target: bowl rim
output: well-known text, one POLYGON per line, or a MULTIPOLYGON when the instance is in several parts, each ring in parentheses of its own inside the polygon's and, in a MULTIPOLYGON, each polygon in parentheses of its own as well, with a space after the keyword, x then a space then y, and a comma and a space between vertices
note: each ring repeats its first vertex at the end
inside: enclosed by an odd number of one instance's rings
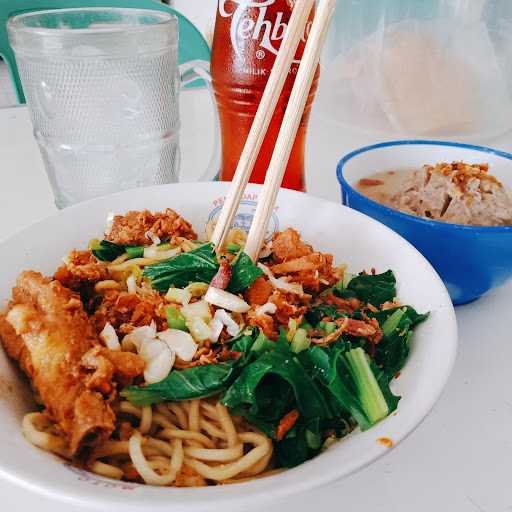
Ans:
POLYGON ((347 189, 359 199, 366 203, 370 204, 379 211, 389 216, 411 222, 416 222, 430 228, 449 231, 453 229, 468 232, 468 234, 480 235, 497 234, 512 234, 512 226, 477 226, 442 222, 412 215, 384 205, 373 200, 361 193, 348 182, 344 175, 345 166, 350 161, 360 155, 375 150, 389 147, 402 146, 424 145, 431 146, 454 147, 473 150, 478 152, 491 154, 512 161, 512 153, 507 152, 488 147, 456 142, 421 139, 412 139, 408 140, 396 140, 383 142, 361 147, 349 153, 342 157, 337 166, 336 175, 340 186, 347 189))

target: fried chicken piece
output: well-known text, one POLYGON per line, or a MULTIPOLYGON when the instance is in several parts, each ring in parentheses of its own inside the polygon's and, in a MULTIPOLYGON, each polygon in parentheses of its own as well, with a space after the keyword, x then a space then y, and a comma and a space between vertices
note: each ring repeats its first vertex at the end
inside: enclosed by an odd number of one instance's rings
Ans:
POLYGON ((8 355, 17 360, 30 379, 46 408, 46 412, 52 420, 56 422, 68 437, 71 453, 75 454, 85 445, 92 445, 109 437, 114 428, 115 414, 101 393, 87 387, 88 371, 82 366, 82 358, 98 341, 77 294, 62 286, 60 282, 44 278, 41 274, 30 271, 21 273, 13 290, 13 300, 6 315, 0 316, 0 338, 8 355))
POLYGON ((93 370, 95 372, 88 376, 86 382, 86 387, 100 391, 105 394, 111 393, 113 387, 113 378, 115 375, 115 380, 123 385, 127 385, 136 377, 143 374, 145 366, 144 360, 139 356, 131 352, 112 351, 100 346, 95 346, 88 351, 82 358, 81 363, 85 368, 93 370))
POLYGON ((302 241, 298 232, 291 228, 289 228, 282 232, 276 233, 273 235, 272 246, 273 259, 277 262, 282 262, 297 258, 311 254, 313 250, 311 246, 306 244, 302 241))
POLYGON ((254 282, 251 286, 246 292, 246 297, 248 301, 251 306, 259 306, 265 304, 268 300, 273 290, 272 286, 266 278, 259 276, 254 282))
POLYGON ((289 293, 285 293, 279 290, 275 290, 270 298, 270 302, 274 303, 277 307, 274 317, 281 326, 288 326, 289 320, 292 318, 296 319, 302 317, 305 312, 306 312, 307 308, 302 302, 302 298, 294 294, 289 293))
POLYGON ((54 278, 68 288, 77 291, 81 290, 84 285, 91 284, 91 285, 103 280, 108 279, 108 273, 106 264, 97 260, 90 250, 80 251, 73 250, 69 255, 65 264, 60 266, 55 273, 54 278))
POLYGON ((130 211, 123 216, 119 215, 115 216, 110 233, 106 235, 106 240, 122 245, 149 245, 153 242, 145 235, 148 233, 158 237, 162 242, 171 240, 175 237, 182 237, 193 240, 197 239, 197 235, 193 230, 191 224, 177 213, 168 207, 164 212, 157 212, 153 214, 149 210, 137 211, 130 211))
POLYGON ((355 311, 361 308, 361 301, 354 297, 346 299, 340 298, 336 296, 331 292, 325 294, 322 298, 322 302, 329 305, 335 305, 338 311, 352 314, 355 311))
POLYGON ((143 374, 145 366, 144 360, 139 356, 133 353, 120 351, 112 351, 105 348, 101 348, 101 354, 111 362, 114 367, 114 374, 119 378, 132 379, 143 374))
POLYGON ((290 228, 282 232, 274 235, 272 246, 273 254, 272 259, 274 264, 270 266, 271 271, 277 276, 288 276, 290 281, 301 283, 304 289, 310 292, 316 292, 320 291, 322 287, 330 286, 337 281, 337 271, 332 267, 333 259, 332 255, 315 252, 312 247, 302 241, 297 231, 290 228))
POLYGON ((198 474, 196 471, 184 464, 178 473, 174 482, 174 486, 179 487, 198 487, 207 485, 205 478, 198 474))
POLYGON ((101 347, 93 347, 92 349, 85 353, 81 360, 81 365, 85 368, 93 370, 93 373, 87 376, 85 382, 85 386, 89 389, 96 390, 105 394, 109 394, 113 391, 112 384, 113 386, 114 365, 105 357, 100 354, 101 347))
POLYGON ((133 328, 148 325, 155 319, 158 331, 167 329, 167 322, 165 312, 166 303, 163 297, 157 291, 145 289, 143 296, 136 294, 131 294, 127 292, 116 290, 107 290, 103 296, 102 301, 91 318, 97 333, 100 333, 106 324, 109 323, 121 334, 127 334, 133 330, 133 328))
POLYGON ((344 317, 336 320, 337 328, 333 333, 322 338, 312 339, 313 343, 321 345, 327 345, 337 340, 342 334, 346 333, 353 336, 363 337, 366 338, 374 344, 377 344, 382 338, 382 332, 376 319, 374 318, 370 320, 366 321, 344 317))
POLYGON ((285 275, 289 276, 290 281, 301 283, 304 289, 310 292, 317 292, 321 289, 322 285, 327 286, 333 284, 337 280, 333 275, 333 270, 332 263, 333 259, 332 255, 324 254, 315 252, 305 256, 286 261, 271 267, 271 271, 277 276, 285 275))
POLYGON ((275 340, 278 338, 278 333, 275 328, 273 316, 266 314, 256 315, 254 311, 250 310, 247 316, 247 321, 249 325, 257 327, 270 339, 275 340))

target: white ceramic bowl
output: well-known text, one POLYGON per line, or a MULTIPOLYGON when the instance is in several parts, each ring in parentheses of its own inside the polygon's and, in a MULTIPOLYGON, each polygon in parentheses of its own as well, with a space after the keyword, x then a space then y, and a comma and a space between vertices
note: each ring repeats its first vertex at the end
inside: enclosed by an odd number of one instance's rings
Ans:
MULTIPOLYGON (((226 510, 259 505, 263 502, 316 487, 347 475, 368 464, 390 450, 376 440, 386 436, 396 445, 422 421, 437 400, 449 376, 456 355, 457 331, 453 308, 445 287, 428 262, 407 242, 389 229, 368 217, 342 206, 295 192, 285 190, 280 193, 271 224, 271 230, 293 226, 300 230, 304 238, 320 250, 334 254, 337 262, 347 262, 354 272, 375 267, 379 272, 392 268, 397 276, 399 298, 422 312, 431 311, 431 318, 417 329, 410 357, 398 380, 393 383, 393 391, 402 396, 397 412, 368 431, 353 433, 313 460, 275 476, 237 485, 190 489, 160 488, 113 481, 73 468, 53 456, 30 445, 23 437, 20 430, 21 417, 32 407, 27 385, 0 349, 0 476, 22 486, 55 498, 106 510, 192 510, 226 510)), ((35 269, 51 275, 69 249, 84 247, 89 239, 101 236, 107 213, 147 208, 155 211, 171 206, 192 222, 197 232, 202 236, 206 221, 217 214, 227 187, 223 183, 171 185, 130 191, 101 198, 69 208, 26 229, 1 244, 2 264, 0 268, 0 302, 6 302, 17 275, 22 269, 35 269)), ((237 224, 248 225, 260 187, 249 186, 237 218, 237 224)))

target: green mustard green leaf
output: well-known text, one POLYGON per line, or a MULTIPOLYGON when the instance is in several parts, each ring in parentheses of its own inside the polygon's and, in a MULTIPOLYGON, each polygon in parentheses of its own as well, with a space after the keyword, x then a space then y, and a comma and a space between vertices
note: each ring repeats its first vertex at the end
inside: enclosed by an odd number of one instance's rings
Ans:
POLYGON ((210 283, 219 269, 213 244, 208 243, 202 245, 197 248, 168 260, 151 265, 146 266, 142 275, 149 279, 153 288, 161 292, 166 292, 171 285, 180 288, 184 288, 191 282, 201 282, 210 283))
POLYGON ((227 388, 236 373, 237 367, 237 361, 228 361, 216 364, 194 367, 182 370, 173 370, 168 377, 160 382, 144 386, 129 386, 122 391, 121 395, 132 403, 139 406, 148 405, 165 401, 180 401, 211 396, 216 394, 227 388))
POLYGON ((396 296, 396 280, 393 271, 389 270, 382 274, 361 274, 353 278, 348 284, 347 289, 355 293, 358 299, 375 306, 379 306, 388 301, 392 301, 396 296))
POLYGON ((278 351, 277 346, 274 351, 265 353, 256 360, 244 368, 240 375, 227 391, 222 400, 227 407, 235 407, 245 404, 250 406, 253 414, 258 412, 259 406, 257 399, 257 390, 264 377, 273 374, 288 382, 293 390, 297 407, 301 415, 305 418, 321 418, 329 416, 329 411, 326 403, 322 395, 303 367, 291 352, 278 351))
POLYGON ((235 293, 239 293, 245 290, 251 286, 257 278, 263 274, 262 270, 257 267, 246 253, 242 252, 241 251, 232 266, 232 275, 228 287, 228 291, 235 293))
POLYGON ((102 240, 96 246, 92 248, 92 253, 98 260, 111 262, 120 256, 125 253, 125 246, 113 243, 106 240, 102 240))

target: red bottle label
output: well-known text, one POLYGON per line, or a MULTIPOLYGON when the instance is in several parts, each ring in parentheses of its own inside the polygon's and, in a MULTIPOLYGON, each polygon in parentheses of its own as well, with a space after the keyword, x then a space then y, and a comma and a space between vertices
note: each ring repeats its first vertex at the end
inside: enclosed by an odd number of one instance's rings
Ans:
MULTIPOLYGON (((254 56, 260 62, 267 72, 275 59, 266 60, 270 56, 277 56, 281 42, 285 35, 294 2, 290 0, 283 1, 273 0, 219 0, 218 14, 221 18, 230 19, 230 38, 233 50, 239 58, 246 56, 248 47, 255 47, 254 56), (283 5, 277 7, 279 3, 283 5)), ((305 43, 310 32, 312 21, 308 20, 301 42, 305 43)), ((294 63, 299 64, 301 59, 296 59, 294 63)), ((303 51, 301 47, 299 55, 303 51)), ((250 72, 252 68, 246 68, 250 72)))

